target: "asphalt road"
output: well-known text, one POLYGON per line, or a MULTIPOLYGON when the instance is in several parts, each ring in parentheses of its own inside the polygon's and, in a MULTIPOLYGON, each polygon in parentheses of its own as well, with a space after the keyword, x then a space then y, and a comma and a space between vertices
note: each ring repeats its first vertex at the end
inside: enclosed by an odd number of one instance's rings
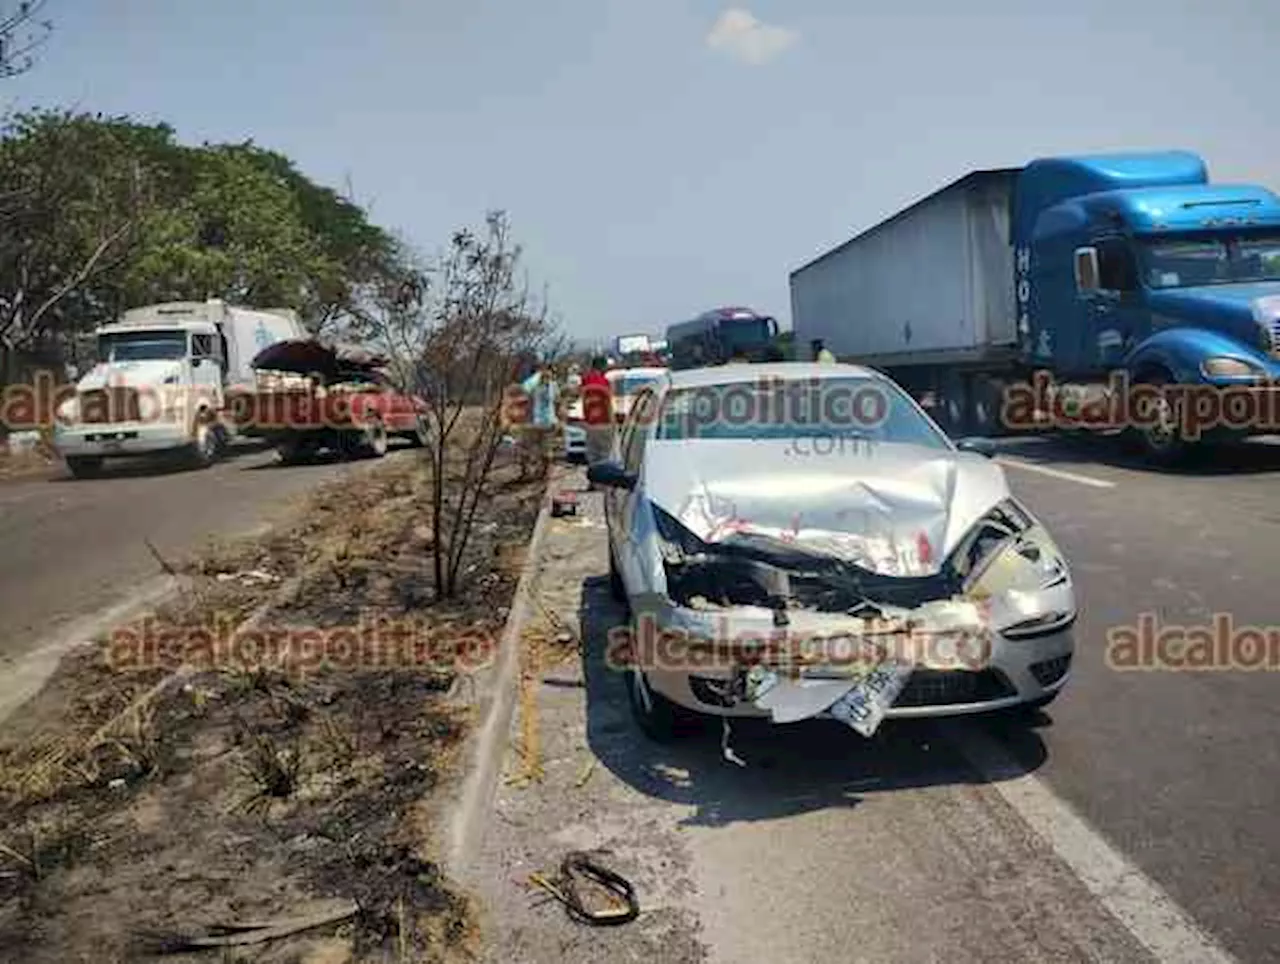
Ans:
POLYGON ((265 524, 308 489, 353 467, 334 462, 292 467, 278 466, 274 453, 256 446, 235 447, 227 458, 207 470, 191 471, 132 458, 108 465, 102 478, 78 481, 59 473, 55 478, 0 482, 0 666, 42 645, 73 620, 104 609, 163 572, 147 541, 167 560, 199 550, 212 539, 237 535, 265 524))
POLYGON ((1073 564, 1082 606, 1075 669, 1067 691, 1032 728, 971 721, 890 723, 868 742, 834 724, 736 725, 731 744, 746 768, 722 760, 718 724, 671 747, 647 743, 630 723, 620 678, 600 663, 605 633, 623 617, 608 598, 597 496, 587 496, 579 521, 556 520, 540 570, 546 603, 580 626, 586 655, 555 670, 540 692, 537 712, 547 773, 541 786, 502 788, 477 879, 499 937, 490 959, 806 962, 815 960, 900 961, 1280 961, 1280 840, 1275 817, 1280 811, 1280 708, 1275 671, 1242 669, 1118 671, 1108 662, 1108 639, 1150 613, 1160 627, 1211 625, 1226 613, 1236 626, 1280 630, 1275 577, 1280 535, 1280 446, 1253 445, 1219 455, 1216 463, 1176 475, 1143 470, 1107 443, 1056 441, 1007 444, 1001 457, 1014 490, 1048 523, 1073 564), (631 928, 594 930, 572 923, 553 906, 534 907, 519 882, 532 870, 553 870, 566 849, 607 847, 609 863, 634 881, 646 912, 631 928))

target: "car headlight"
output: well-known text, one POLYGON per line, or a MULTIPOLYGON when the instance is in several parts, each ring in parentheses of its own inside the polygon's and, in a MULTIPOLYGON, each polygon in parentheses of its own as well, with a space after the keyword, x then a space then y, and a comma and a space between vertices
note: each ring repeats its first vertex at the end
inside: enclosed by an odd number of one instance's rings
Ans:
POLYGON ((1206 359, 1201 365, 1201 371, 1207 377, 1245 377, 1261 375, 1262 370, 1259 366, 1249 361, 1228 356, 1217 356, 1206 359))

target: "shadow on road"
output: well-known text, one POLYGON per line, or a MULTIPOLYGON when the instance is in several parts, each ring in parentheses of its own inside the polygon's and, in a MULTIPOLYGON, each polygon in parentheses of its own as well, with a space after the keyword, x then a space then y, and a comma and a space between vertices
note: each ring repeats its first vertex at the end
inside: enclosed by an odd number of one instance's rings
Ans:
MULTIPOLYGON (((50 481, 62 483, 106 482, 116 480, 169 476, 203 471, 188 464, 180 454, 161 453, 152 455, 125 456, 107 459, 99 475, 83 480, 75 479, 62 465, 55 469, 50 481)), ((227 447, 214 467, 265 451, 267 444, 254 440, 236 441, 227 447)))
POLYGON ((1047 436, 1033 439, 992 439, 999 455, 1010 456, 1030 463, 1054 466, 1093 464, 1169 476, 1207 476, 1257 474, 1280 472, 1280 445, 1261 440, 1208 446, 1196 454, 1187 465, 1168 468, 1158 467, 1147 463, 1138 451, 1118 438, 1083 434, 1047 436))
MULTIPOLYGON (((587 740, 592 751, 614 775, 639 791, 673 803, 695 806, 697 812, 681 823, 696 826, 723 826, 742 821, 768 820, 833 807, 855 808, 866 794, 911 788, 984 782, 939 728, 982 725, 968 721, 897 721, 887 724, 868 741, 836 721, 814 720, 779 727, 762 720, 743 720, 732 723, 730 746, 748 765, 742 768, 722 758, 720 720, 708 717, 702 729, 666 746, 649 741, 631 720, 622 674, 604 663, 607 631, 626 618, 610 596, 607 577, 594 577, 584 580, 580 612, 587 708, 587 740)), ((1018 732, 1018 771, 1010 776, 1038 768, 1046 756, 1044 744, 1032 727, 1018 732)))
MULTIPOLYGON (((303 468, 309 466, 332 465, 347 462, 357 463, 372 461, 370 457, 348 458, 335 450, 324 449, 304 460, 290 463, 281 462, 277 457, 264 462, 245 467, 242 471, 264 471, 303 468)), ((388 454, 414 449, 414 444, 406 440, 391 439, 388 446, 388 454)))

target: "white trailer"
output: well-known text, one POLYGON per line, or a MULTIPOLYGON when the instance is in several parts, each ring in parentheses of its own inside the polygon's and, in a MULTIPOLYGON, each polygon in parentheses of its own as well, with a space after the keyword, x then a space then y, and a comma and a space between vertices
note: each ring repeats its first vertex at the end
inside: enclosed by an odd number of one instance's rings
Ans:
POLYGON ((306 333, 296 313, 288 309, 256 309, 232 306, 214 298, 206 302, 174 302, 141 307, 125 312, 117 321, 96 329, 98 363, 77 382, 72 393, 56 409, 53 445, 76 477, 95 474, 107 457, 182 451, 196 467, 213 463, 236 428, 228 410, 228 398, 239 390, 252 392, 254 385, 253 358, 264 348, 281 341, 304 337, 306 333))
POLYGON ((799 357, 808 357, 812 340, 819 339, 839 358, 882 368, 981 362, 1002 356, 1016 346, 1012 251, 1010 244, 1010 206, 1017 169, 972 172, 790 273, 792 320, 799 357))

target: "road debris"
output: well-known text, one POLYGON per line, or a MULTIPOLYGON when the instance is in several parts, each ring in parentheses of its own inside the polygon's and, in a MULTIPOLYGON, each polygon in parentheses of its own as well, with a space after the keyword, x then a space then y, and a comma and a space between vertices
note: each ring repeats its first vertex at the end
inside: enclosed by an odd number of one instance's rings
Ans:
POLYGON ((559 517, 572 515, 577 516, 577 491, 566 489, 555 492, 552 497, 551 512, 552 517, 559 517))
POLYGON ((597 760, 593 757, 584 764, 574 784, 575 788, 581 788, 586 785, 595 771, 597 760))
POLYGON ((544 890, 563 905, 570 918, 577 922, 597 926, 615 926, 635 920, 639 915, 639 904, 632 885, 626 878, 602 865, 586 852, 570 852, 562 861, 559 874, 554 879, 538 873, 529 874, 528 882, 544 890), (589 881, 611 906, 599 909, 590 909, 583 900, 579 888, 581 880, 589 881))
POLYGON ((157 934, 142 935, 155 953, 166 954, 181 953, 208 948, 252 945, 286 937, 305 931, 347 920, 356 914, 360 907, 353 901, 342 901, 327 910, 296 918, 261 922, 247 922, 211 926, 205 935, 157 934))
POLYGON ((722 718, 722 731, 721 746, 723 758, 727 761, 745 768, 747 765, 746 761, 737 755, 730 745, 731 731, 731 725, 727 716, 722 718))

